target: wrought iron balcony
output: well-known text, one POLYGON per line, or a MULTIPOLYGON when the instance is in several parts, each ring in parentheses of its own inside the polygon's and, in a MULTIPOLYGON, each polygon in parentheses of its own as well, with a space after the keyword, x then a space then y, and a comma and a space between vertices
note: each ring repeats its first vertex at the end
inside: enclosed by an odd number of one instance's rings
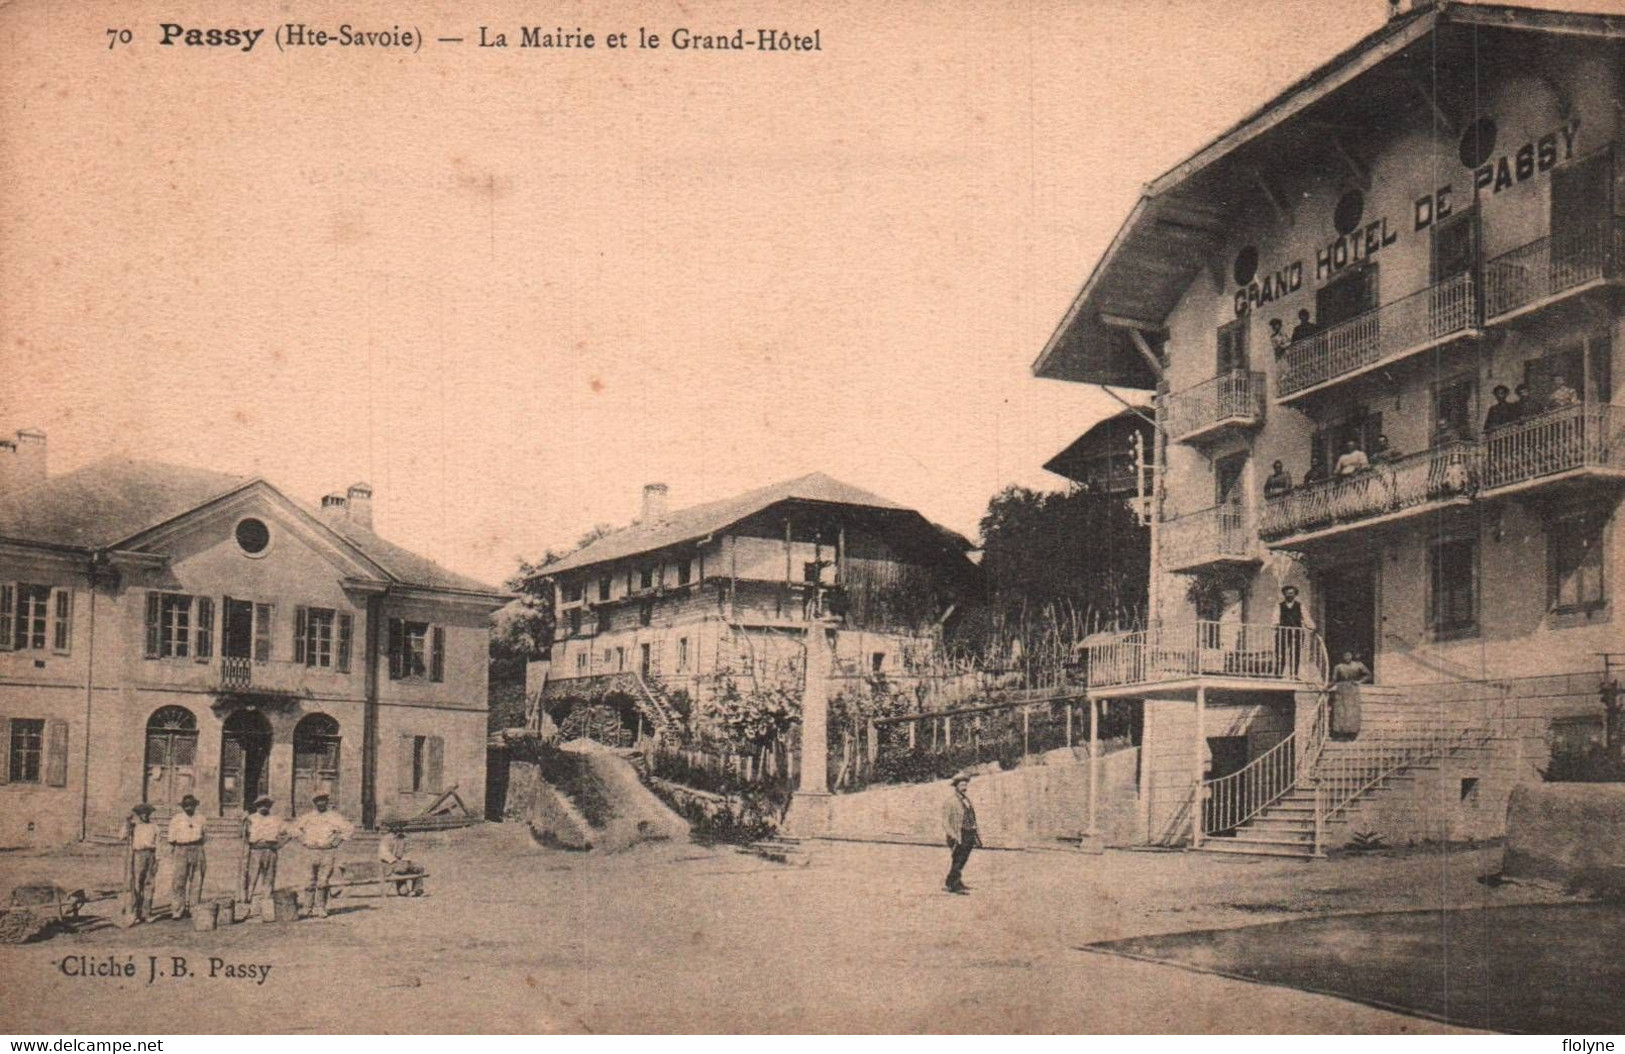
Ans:
MULTIPOLYGON (((247 656, 221 656, 219 660, 219 689, 227 693, 271 695, 305 695, 310 691, 305 679, 311 669, 304 664, 285 660, 257 661, 247 656)), ((336 672, 330 667, 319 668, 321 673, 330 674, 336 672)))
POLYGON ((1266 540, 1283 548, 1323 535, 1341 533, 1353 527, 1394 520, 1426 510, 1468 500, 1482 483, 1482 451, 1479 443, 1463 440, 1375 465, 1352 475, 1302 485, 1286 494, 1266 499, 1258 533, 1266 540))
POLYGON ((1161 526, 1158 548, 1162 567, 1174 572, 1187 572, 1214 565, 1256 562, 1260 560, 1244 507, 1236 503, 1219 505, 1165 521, 1161 526))
POLYGON ((1284 687, 1325 685, 1329 669, 1324 643, 1314 630, 1262 624, 1188 620, 1151 623, 1146 629, 1099 635, 1088 639, 1088 685, 1091 690, 1148 687, 1186 682, 1210 682, 1221 688, 1225 682, 1279 682, 1284 687))
POLYGON ((1625 220, 1613 216, 1577 230, 1540 238, 1487 261, 1484 269, 1485 319, 1498 322, 1539 309, 1566 296, 1592 286, 1625 278, 1625 220))
POLYGON ((1608 405, 1577 403, 1487 433, 1482 441, 1482 486, 1487 492, 1504 488, 1528 489, 1560 476, 1599 475, 1625 479, 1625 408, 1608 405))
POLYGON ((1265 375, 1259 371, 1234 370, 1165 397, 1164 406, 1166 432, 1177 441, 1188 442, 1220 438, 1228 429, 1258 427, 1264 420, 1265 375))
POLYGON ((1289 344, 1280 363, 1277 402, 1285 402, 1331 384, 1452 341, 1477 334, 1481 323, 1477 280, 1470 270, 1289 344))

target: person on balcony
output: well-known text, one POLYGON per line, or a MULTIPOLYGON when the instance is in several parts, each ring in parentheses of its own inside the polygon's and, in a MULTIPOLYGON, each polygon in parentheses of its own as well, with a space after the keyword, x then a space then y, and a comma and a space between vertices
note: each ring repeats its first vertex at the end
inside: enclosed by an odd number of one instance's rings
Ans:
POLYGON ((1392 445, 1387 434, 1379 434, 1374 442, 1370 460, 1371 464, 1381 464, 1399 460, 1402 455, 1400 450, 1392 445))
POLYGON ((1311 320, 1311 312, 1307 309, 1300 309, 1298 313, 1298 322, 1291 334, 1291 341, 1295 342, 1309 338, 1319 332, 1321 327, 1311 320))
POLYGON ((1521 403, 1509 402, 1510 391, 1505 384, 1498 384, 1491 390, 1495 401, 1487 412, 1483 428, 1485 433, 1514 424, 1519 420, 1521 403))
POLYGON ((1265 481, 1264 486, 1264 494, 1267 499, 1282 497, 1290 493, 1293 487, 1291 476, 1287 473, 1281 460, 1275 460, 1272 464, 1272 471, 1265 481))
POLYGON ((1269 341, 1276 357, 1281 358, 1292 342, 1291 338, 1284 329, 1283 321, 1278 318, 1271 318, 1269 322, 1269 341))
POLYGON ((1355 440, 1351 438, 1344 441, 1343 449, 1334 466, 1334 475, 1340 479, 1350 477, 1370 468, 1370 460, 1365 452, 1359 448, 1355 440))
POLYGON ((1281 589, 1282 599, 1278 606, 1276 625, 1276 651, 1278 676, 1297 679, 1302 656, 1303 638, 1306 632, 1313 631, 1314 625, 1300 599, 1298 587, 1287 585, 1281 589))
POLYGON ((1555 373, 1552 378, 1552 388, 1547 401, 1547 410, 1554 411, 1576 405, 1580 402, 1580 398, 1576 390, 1568 385, 1565 376, 1555 373))

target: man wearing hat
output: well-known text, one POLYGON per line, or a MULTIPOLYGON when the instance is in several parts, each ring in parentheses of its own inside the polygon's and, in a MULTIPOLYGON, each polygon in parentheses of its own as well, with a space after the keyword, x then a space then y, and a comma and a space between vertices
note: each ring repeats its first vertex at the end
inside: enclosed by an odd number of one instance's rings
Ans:
POLYGON ((171 914, 173 918, 183 919, 189 916, 192 904, 201 899, 206 874, 205 821, 196 812, 199 801, 190 793, 180 799, 181 812, 175 814, 168 825, 167 838, 173 863, 172 900, 171 914))
POLYGON ((311 914, 317 917, 326 917, 329 889, 336 862, 338 847, 354 833, 354 826, 335 810, 331 809, 329 793, 319 792, 311 798, 314 810, 303 815, 295 822, 293 833, 308 853, 308 889, 311 900, 311 914))
POLYGON ((145 921, 151 913, 157 869, 156 851, 160 835, 158 825, 152 822, 153 806, 140 802, 132 808, 126 827, 130 845, 130 855, 128 863, 128 891, 131 917, 137 922, 145 921))
POLYGON ((964 895, 970 888, 962 882, 962 872, 973 849, 981 846, 974 809, 968 797, 968 786, 972 777, 961 772, 952 779, 953 792, 944 811, 944 825, 947 843, 951 851, 951 867, 945 881, 946 892, 964 895))
MULTIPOLYGON (((254 811, 248 814, 243 821, 243 837, 246 849, 246 864, 243 894, 246 901, 252 904, 257 893, 268 899, 276 884, 278 851, 288 836, 281 819, 270 814, 274 801, 269 796, 261 796, 254 803, 254 811)), ((263 921, 268 913, 262 903, 260 916, 263 921)))

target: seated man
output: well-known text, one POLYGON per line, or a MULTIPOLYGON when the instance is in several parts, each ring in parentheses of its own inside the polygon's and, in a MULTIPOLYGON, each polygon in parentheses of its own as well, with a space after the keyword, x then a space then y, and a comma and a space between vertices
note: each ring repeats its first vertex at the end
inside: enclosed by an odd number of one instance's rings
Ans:
POLYGON ((1285 470, 1282 460, 1275 460, 1272 464, 1272 471, 1265 481, 1264 486, 1264 494, 1266 498, 1273 498, 1287 495, 1292 489, 1292 481, 1290 476, 1285 470))
MULTIPOLYGON (((378 855, 383 874, 415 876, 423 874, 423 869, 406 857, 406 838, 400 827, 393 827, 380 839, 378 855)), ((424 894, 422 878, 412 878, 395 882, 397 896, 420 896, 424 894)))
POLYGON ((1369 469, 1370 465, 1369 459, 1363 450, 1359 449, 1354 439, 1345 440, 1343 451, 1338 458, 1334 467, 1334 476, 1341 478, 1352 476, 1362 471, 1369 469))

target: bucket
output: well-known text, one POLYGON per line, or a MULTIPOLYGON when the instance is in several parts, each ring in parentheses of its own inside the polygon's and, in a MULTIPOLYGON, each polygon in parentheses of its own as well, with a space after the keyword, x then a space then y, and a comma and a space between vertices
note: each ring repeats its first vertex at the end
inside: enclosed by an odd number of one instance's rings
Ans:
POLYGON ((227 926, 236 923, 235 913, 236 905, 235 898, 230 896, 216 898, 215 902, 217 909, 217 926, 227 926))
POLYGON ((216 929, 218 902, 207 901, 196 904, 193 908, 194 931, 211 931, 216 929))
POLYGON ((297 921, 299 912, 298 899, 298 890, 291 888, 275 889, 272 894, 272 899, 274 911, 274 922, 288 922, 297 921))

